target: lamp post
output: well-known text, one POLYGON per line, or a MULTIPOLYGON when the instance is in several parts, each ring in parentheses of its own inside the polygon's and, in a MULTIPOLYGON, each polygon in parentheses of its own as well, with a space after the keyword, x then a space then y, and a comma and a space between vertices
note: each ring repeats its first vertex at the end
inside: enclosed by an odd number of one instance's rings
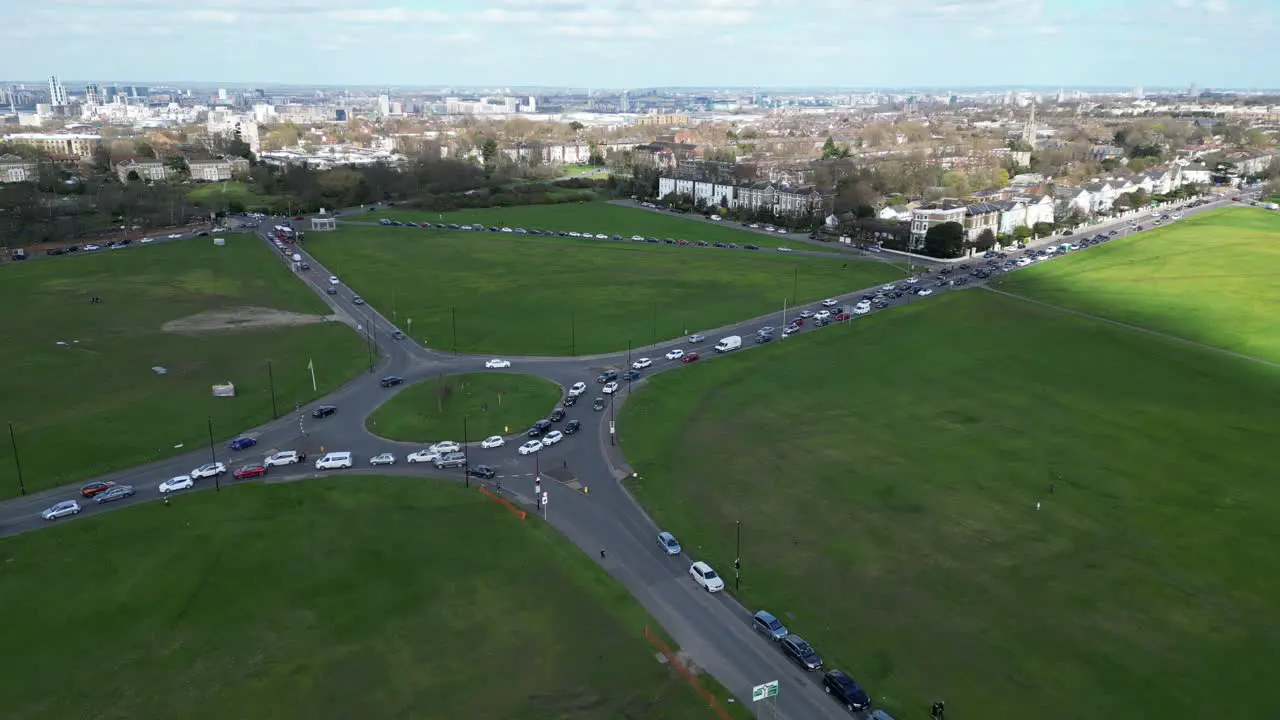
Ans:
POLYGON ((456 307, 451 308, 453 349, 453 355, 457 355, 456 311, 456 307))
POLYGON ((657 307, 657 303, 656 298, 653 302, 653 311, 652 330, 652 334, 651 345, 656 345, 656 325, 657 307))
POLYGON ((21 495, 25 496, 26 492, 22 470, 19 457, 18 447, 16 441, 16 437, 13 423, 9 422, 8 424, 17 472, 18 481, 21 495))
POLYGON ((798 293, 798 267, 794 268, 793 275, 793 288, 792 301, 798 301, 797 295, 798 293))
POLYGON ((279 416, 277 407, 276 396, 274 388, 274 382, 272 364, 270 360, 267 361, 269 378, 271 397, 273 412, 273 419, 278 419, 279 416))
MULTIPOLYGON (((211 460, 213 463, 217 463, 211 416, 207 417, 207 423, 209 444, 211 455, 211 460)), ((220 492, 220 473, 215 473, 215 488, 217 492, 220 492)))
POLYGON ((741 562, 740 564, 741 548, 741 520, 735 521, 736 529, 736 549, 734 565, 735 573, 735 591, 740 590, 741 562))
POLYGON ((468 438, 468 431, 467 426, 468 416, 464 413, 463 422, 463 442, 464 464, 464 486, 469 489, 469 461, 468 438))
POLYGON ((576 311, 571 309, 571 356, 576 355, 576 311))

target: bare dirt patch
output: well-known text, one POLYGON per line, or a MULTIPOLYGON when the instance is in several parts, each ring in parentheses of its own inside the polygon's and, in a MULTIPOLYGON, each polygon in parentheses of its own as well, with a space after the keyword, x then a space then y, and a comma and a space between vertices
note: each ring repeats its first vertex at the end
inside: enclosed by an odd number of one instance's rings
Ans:
POLYGON ((195 333, 229 331, 248 329, 265 329, 308 325, 335 320, 333 316, 303 314, 261 307, 242 307, 201 313, 165 323, 162 327, 163 332, 176 333, 195 333))

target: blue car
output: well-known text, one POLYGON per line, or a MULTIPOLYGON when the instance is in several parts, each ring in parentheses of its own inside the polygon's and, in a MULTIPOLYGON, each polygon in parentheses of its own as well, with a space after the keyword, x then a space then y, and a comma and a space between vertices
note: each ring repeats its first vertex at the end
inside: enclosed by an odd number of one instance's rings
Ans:
POLYGON ((660 545, 668 555, 679 555, 682 550, 680 545, 674 536, 668 532, 664 531, 659 533, 658 537, 658 541, 660 545))
POLYGON ((250 437, 238 437, 228 442, 228 448, 235 451, 244 450, 257 444, 257 440, 250 437))

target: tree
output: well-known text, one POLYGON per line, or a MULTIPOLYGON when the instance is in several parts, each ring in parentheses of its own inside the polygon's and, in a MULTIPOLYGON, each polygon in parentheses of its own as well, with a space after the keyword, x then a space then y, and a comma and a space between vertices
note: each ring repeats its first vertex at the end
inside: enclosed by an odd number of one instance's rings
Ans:
POLYGON ((1032 228, 1025 226, 1019 226, 1014 229, 1013 234, 1014 239, 1020 242, 1027 240, 1033 233, 1032 228))
POLYGON ((1052 234, 1055 228, 1053 223, 1045 222, 1038 222, 1040 223, 1035 223, 1032 229, 1035 235, 1042 237, 1047 236, 1052 234))
POLYGON ((963 250, 965 235, 963 226, 956 222, 947 222, 930 227, 926 234, 924 247, 925 253, 931 256, 941 258, 952 258, 959 257, 963 250))
POLYGON ((1010 175, 1008 170, 1002 167, 994 171, 993 181, 996 186, 1002 188, 1009 186, 1010 182, 1010 175))
POLYGON ((994 246, 996 242, 996 237, 993 231, 989 228, 982 231, 974 244, 975 249, 979 252, 985 252, 991 250, 994 246))
POLYGON ((153 158, 157 157, 156 151, 153 145, 148 140, 140 139, 134 142, 134 154, 140 157, 153 158))
POLYGON ((498 143, 492 138, 487 138, 480 144, 480 151, 483 162, 487 170, 492 170, 496 162, 499 151, 498 143))
POLYGON ((168 158, 164 161, 165 166, 172 172, 177 175, 179 179, 185 179, 190 177, 190 169, 185 157, 181 155, 175 155, 168 158))
POLYGON ((568 124, 569 129, 576 133, 584 129, 585 126, 581 123, 577 121, 573 121, 568 124))
POLYGON ((134 182, 142 180, 136 170, 130 170, 127 175, 125 179, 129 182, 134 182))

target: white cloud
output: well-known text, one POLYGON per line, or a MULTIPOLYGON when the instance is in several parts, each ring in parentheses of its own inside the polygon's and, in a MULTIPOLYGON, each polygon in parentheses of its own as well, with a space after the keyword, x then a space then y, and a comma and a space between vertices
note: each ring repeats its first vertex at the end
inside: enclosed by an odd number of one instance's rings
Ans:
POLYGON ((439 11, 410 9, 399 7, 373 8, 353 10, 334 10, 326 12, 325 16, 333 21, 344 22, 379 24, 396 24, 408 22, 443 22, 448 20, 450 16, 439 11))
POLYGON ((236 13, 223 10, 203 9, 205 10, 193 10, 188 12, 187 17, 191 20, 197 22, 222 23, 228 24, 240 21, 240 15, 236 13))

